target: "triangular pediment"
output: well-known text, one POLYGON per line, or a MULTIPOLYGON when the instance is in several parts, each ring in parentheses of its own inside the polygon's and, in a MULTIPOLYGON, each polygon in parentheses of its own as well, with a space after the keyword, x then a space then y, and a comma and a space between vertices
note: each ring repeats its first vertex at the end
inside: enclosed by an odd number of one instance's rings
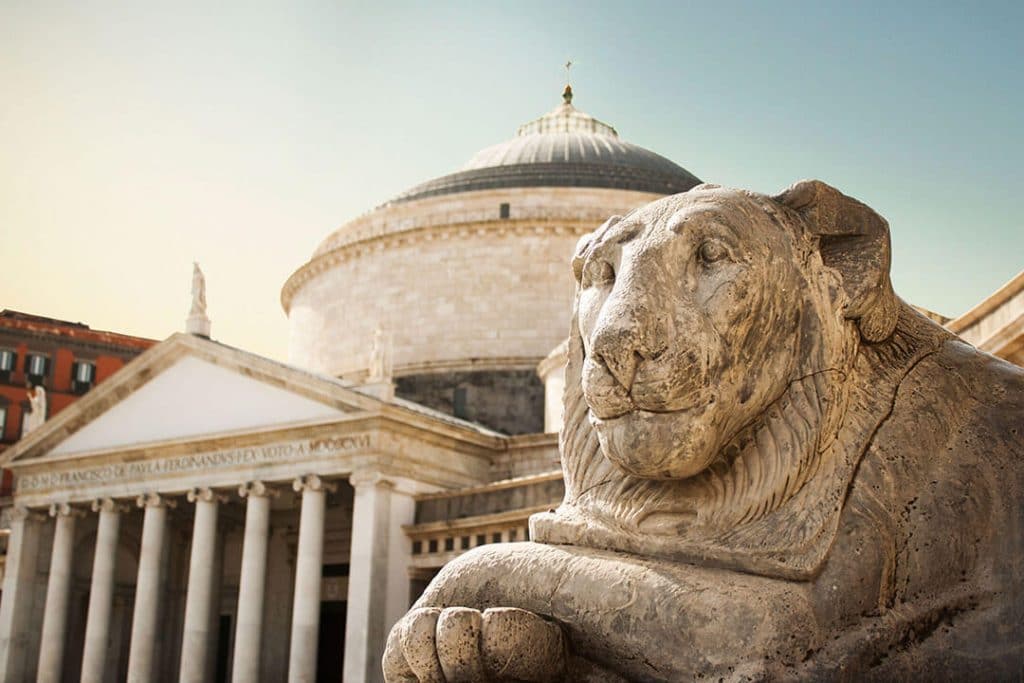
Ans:
POLYGON ((205 339, 178 334, 153 347, 3 454, 3 462, 56 458, 186 440, 328 422, 371 408, 377 401, 349 389, 333 378, 323 377, 205 339))
POLYGON ((192 356, 185 356, 51 450, 54 455, 109 449, 125 446, 182 439, 206 435, 268 428, 280 425, 318 421, 344 416, 343 411, 192 356))

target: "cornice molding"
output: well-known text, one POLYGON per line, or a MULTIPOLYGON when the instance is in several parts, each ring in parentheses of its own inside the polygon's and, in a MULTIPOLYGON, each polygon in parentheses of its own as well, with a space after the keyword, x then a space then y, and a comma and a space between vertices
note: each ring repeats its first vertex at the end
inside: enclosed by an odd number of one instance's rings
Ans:
POLYGON ((540 359, 535 356, 518 356, 514 357, 504 357, 440 360, 435 360, 404 364, 396 367, 393 373, 396 379, 414 375, 433 374, 449 372, 472 372, 518 370, 533 370, 540 359))
MULTIPOLYGON (((6 327, 0 327, 0 345, 7 346, 2 340, 7 339, 18 341, 24 341, 30 339, 45 342, 55 349, 64 348, 71 350, 87 350, 100 355, 110 355, 121 359, 127 362, 145 351, 149 346, 121 346, 113 343, 94 340, 87 340, 52 331, 6 327)), ((157 344, 158 340, 153 340, 150 346, 157 344)), ((30 352, 36 349, 29 348, 30 352)))

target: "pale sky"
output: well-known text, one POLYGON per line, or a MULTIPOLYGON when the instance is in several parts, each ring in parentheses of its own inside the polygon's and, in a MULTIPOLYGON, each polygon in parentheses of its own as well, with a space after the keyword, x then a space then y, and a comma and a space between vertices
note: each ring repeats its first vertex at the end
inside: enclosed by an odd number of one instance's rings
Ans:
POLYGON ((615 126, 624 139, 665 155, 706 181, 772 193, 803 177, 818 177, 876 208, 892 225, 895 288, 907 301, 957 316, 1024 268, 1024 131, 1024 3, 858 2, 759 3, 345 2, 140 2, 0 0, 0 227, 5 265, 0 284, 0 306, 159 339, 184 328, 193 258, 205 269, 214 338, 275 358, 286 358, 287 322, 279 303, 280 286, 334 228, 417 183, 455 170, 479 149, 511 137, 516 127, 557 105, 567 57, 576 61, 573 83, 579 108, 615 126))

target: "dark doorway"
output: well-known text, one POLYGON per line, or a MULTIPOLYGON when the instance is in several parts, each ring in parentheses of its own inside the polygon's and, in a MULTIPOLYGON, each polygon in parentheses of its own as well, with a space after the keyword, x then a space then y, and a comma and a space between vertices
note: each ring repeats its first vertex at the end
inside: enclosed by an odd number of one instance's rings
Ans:
POLYGON ((228 671, 230 648, 229 646, 232 633, 232 619, 231 615, 220 615, 218 622, 218 631, 216 645, 216 662, 215 679, 216 683, 228 683, 228 671))
POLYGON ((317 683, 338 683, 342 682, 343 670, 346 617, 347 613, 347 603, 342 601, 321 602, 318 648, 317 683))

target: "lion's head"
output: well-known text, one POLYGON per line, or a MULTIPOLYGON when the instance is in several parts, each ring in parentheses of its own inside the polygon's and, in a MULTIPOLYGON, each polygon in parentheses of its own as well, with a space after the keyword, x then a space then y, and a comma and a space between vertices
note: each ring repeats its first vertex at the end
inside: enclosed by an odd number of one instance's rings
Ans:
POLYGON ((622 217, 614 217, 580 241, 572 264, 578 287, 567 367, 562 455, 567 487, 565 502, 556 514, 534 518, 535 536, 541 540, 590 544, 661 555, 717 557, 726 562, 759 553, 785 565, 786 545, 820 545, 821 522, 841 506, 841 479, 855 466, 833 449, 850 399, 850 382, 861 347, 890 339, 902 308, 889 283, 889 226, 876 212, 819 181, 802 181, 775 197, 709 185, 659 200, 622 217), (773 513, 812 487, 810 513, 785 518, 787 540, 773 538, 773 513))

